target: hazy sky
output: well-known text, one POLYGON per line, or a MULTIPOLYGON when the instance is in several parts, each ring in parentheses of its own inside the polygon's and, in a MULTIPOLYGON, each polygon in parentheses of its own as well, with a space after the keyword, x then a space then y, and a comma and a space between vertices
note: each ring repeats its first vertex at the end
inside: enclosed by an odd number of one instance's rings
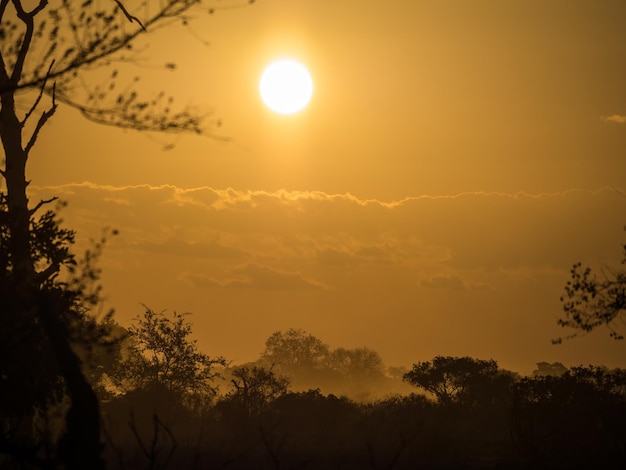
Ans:
POLYGON ((462 355, 496 359, 502 366, 530 373, 537 361, 560 361, 568 365, 595 363, 626 367, 626 342, 615 343, 604 330, 557 347, 549 339, 567 333, 554 326, 569 269, 578 259, 595 267, 618 266, 626 236, 626 3, 622 1, 568 1, 260 0, 250 7, 222 10, 191 23, 190 31, 176 26, 151 36, 140 67, 122 72, 129 79, 140 73, 146 95, 163 89, 176 95, 180 104, 192 103, 212 112, 224 123, 216 132, 228 142, 198 137, 168 138, 106 128, 85 121, 74 111, 60 107, 31 156, 32 198, 57 193, 70 203, 63 214, 68 226, 78 229, 81 240, 98 236, 103 225, 119 229, 102 259, 107 307, 114 307, 122 324, 141 312, 140 301, 158 310, 190 311, 203 350, 240 362, 256 359, 270 333, 292 327, 305 329, 334 347, 368 346, 378 351, 387 365, 407 365, 439 355, 462 355), (307 64, 316 86, 309 108, 293 116, 279 116, 266 109, 259 98, 258 80, 267 62, 288 55, 307 64), (177 72, 161 71, 163 63, 175 61, 177 72))

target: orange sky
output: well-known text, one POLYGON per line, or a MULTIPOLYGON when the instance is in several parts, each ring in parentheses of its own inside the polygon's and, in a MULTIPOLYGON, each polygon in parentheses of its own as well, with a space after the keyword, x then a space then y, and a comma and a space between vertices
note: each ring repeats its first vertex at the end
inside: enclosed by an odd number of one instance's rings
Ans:
POLYGON ((123 73, 142 76, 145 93, 166 89, 180 101, 211 109, 224 122, 218 133, 231 139, 226 142, 191 136, 173 139, 102 127, 83 121, 76 112, 62 107, 41 135, 30 161, 33 198, 56 193, 70 202, 63 217, 84 241, 107 225, 121 230, 102 258, 107 307, 114 307, 122 324, 141 312, 140 301, 158 310, 192 311, 196 333, 204 350, 240 362, 256 359, 271 332, 292 327, 308 330, 333 347, 369 346, 379 352, 387 365, 407 365, 439 355, 463 355, 496 359, 502 366, 530 373, 537 361, 560 361, 568 365, 592 363, 626 367, 626 342, 616 343, 603 330, 557 347, 549 339, 566 333, 554 326, 570 265, 579 260, 597 267, 618 265, 626 220, 626 4, 622 1, 371 1, 259 0, 252 7, 220 11, 191 23, 192 33, 177 27, 152 35, 141 66, 123 73), (288 54, 308 65, 315 84, 314 98, 306 111, 288 117, 272 114, 260 101, 256 87, 265 63, 288 54), (177 72, 162 72, 157 65, 177 61, 177 72))

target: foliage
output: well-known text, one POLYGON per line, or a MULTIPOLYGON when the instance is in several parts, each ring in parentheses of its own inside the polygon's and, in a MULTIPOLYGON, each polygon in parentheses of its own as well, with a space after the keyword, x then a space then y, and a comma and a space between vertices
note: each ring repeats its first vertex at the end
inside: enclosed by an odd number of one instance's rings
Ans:
MULTIPOLYGON (((157 422, 147 393, 121 395, 105 404, 107 412, 114 407, 119 411, 106 422, 111 428, 107 462, 114 467, 139 468, 145 467, 196 468, 266 469, 285 468, 391 468, 396 469, 435 468, 593 468, 622 469, 626 460, 626 374, 624 370, 610 370, 600 367, 574 367, 560 376, 541 376, 517 377, 498 369, 493 382, 485 380, 484 368, 478 367, 469 374, 474 397, 480 397, 495 384, 506 376, 506 387, 496 388, 503 399, 499 401, 481 401, 488 406, 476 406, 476 399, 448 403, 430 400, 424 395, 391 396, 374 402, 360 403, 315 389, 295 392, 279 388, 276 395, 262 393, 266 398, 261 407, 251 407, 244 399, 246 387, 251 397, 255 382, 264 387, 273 381, 270 370, 248 365, 236 369, 232 391, 203 410, 192 411, 176 405, 169 415, 159 408, 157 422), (131 430, 127 426, 129 404, 135 412, 130 418, 131 430)), ((487 362, 471 358, 454 358, 481 364, 487 362)), ((165 393, 163 403, 175 398, 165 393)))
MULTIPOLYGON (((2 269, 0 273, 0 307, 3 314, 3 327, 0 331, 0 391, 3 404, 12 403, 11 407, 15 413, 21 414, 35 406, 43 406, 48 400, 53 389, 58 397, 60 384, 58 369, 54 363, 51 347, 40 324, 34 316, 20 315, 21 305, 15 295, 17 287, 10 255, 10 236, 7 223, 8 211, 6 195, 0 193, 0 265, 2 269), (33 380, 37 383, 37 387, 31 387, 33 380)), ((58 269, 57 265, 73 266, 76 262, 74 256, 69 253, 69 246, 75 241, 73 232, 60 228, 57 219, 52 211, 48 211, 36 220, 31 221, 29 246, 43 271, 58 269)), ((79 304, 81 291, 65 292, 75 298, 68 299, 70 304, 79 304)), ((53 280, 47 279, 43 290, 51 291, 56 288, 53 280)))
POLYGON ((406 370, 395 369, 387 370, 378 352, 366 347, 349 348, 341 347, 332 349, 317 337, 301 329, 274 332, 266 341, 266 347, 257 363, 260 367, 270 368, 289 377, 291 390, 303 391, 313 388, 319 388, 322 392, 345 396, 364 402, 369 401, 394 393, 402 393, 408 391, 410 387, 402 382, 402 374, 406 370))
POLYGON ((436 356, 432 361, 419 362, 413 365, 412 369, 404 375, 404 380, 411 384, 435 395, 442 404, 470 404, 472 400, 479 398, 477 394, 490 392, 485 385, 494 384, 499 374, 498 366, 495 360, 482 360, 465 357, 436 356))
POLYGON ((561 363, 559 362, 550 363, 546 362, 540 362, 536 364, 538 369, 533 370, 532 375, 535 376, 560 376, 566 373, 568 369, 561 363))
MULTIPOLYGON (((29 89, 41 90, 51 95, 58 101, 76 108, 87 118, 97 123, 130 128, 143 131, 208 133, 210 126, 205 126, 206 116, 190 108, 174 109, 174 97, 161 92, 155 96, 141 96, 137 83, 142 77, 124 78, 123 70, 113 67, 114 64, 133 64, 139 61, 142 49, 137 42, 145 34, 176 23, 188 28, 194 12, 214 11, 206 1, 190 0, 168 0, 154 5, 132 0, 123 2, 119 0, 74 2, 64 0, 57 2, 41 1, 30 10, 22 1, 1 2, 0 52, 4 60, 4 69, 10 72, 0 82, 0 93, 29 89), (108 78, 104 83, 92 72, 105 68, 109 71, 108 78), (128 81, 131 86, 120 85, 119 81, 128 81)), ((175 71, 176 63, 168 62, 163 65, 164 70, 175 71)))
POLYGON ((348 349, 340 347, 332 351, 329 355, 329 363, 330 367, 338 372, 347 379, 356 379, 379 378, 384 375, 384 366, 381 356, 375 351, 365 347, 352 349, 348 349))
MULTIPOLYGON (((564 317, 557 319, 558 326, 572 328, 577 331, 564 339, 574 338, 580 333, 587 333, 603 325, 609 329, 611 337, 617 340, 625 338, 618 330, 616 325, 619 321, 624 322, 624 315, 626 311, 626 270, 606 273, 599 279, 588 266, 583 270, 581 262, 574 264, 570 272, 571 278, 566 284, 565 288, 566 294, 560 298, 563 305, 564 317)), ((621 264, 626 266, 626 243, 624 247, 624 257, 621 264)), ((556 338, 553 343, 558 344, 562 342, 563 338, 556 338)))
POLYGON ((211 382, 220 374, 214 370, 216 366, 226 366, 226 361, 221 357, 212 358, 198 350, 196 340, 190 338, 193 326, 187 320, 188 315, 175 312, 170 316, 163 312, 156 312, 145 306, 145 313, 136 319, 134 324, 129 329, 130 355, 121 365, 119 374, 116 378, 118 384, 126 388, 131 384, 129 388, 162 389, 188 397, 214 395, 215 389, 211 382))
MULTIPOLYGON (((346 398, 323 394, 317 389, 283 394, 251 419, 238 419, 238 415, 225 414, 219 405, 205 417, 201 445, 188 450, 188 461, 199 462, 215 468, 249 469, 298 468, 324 469, 329 468, 386 468, 403 469, 426 468, 458 468, 473 469, 496 468, 623 468, 626 431, 626 395, 619 391, 620 373, 593 368, 573 369, 561 377, 537 377, 517 378, 511 385, 511 397, 505 406, 478 407, 461 404, 453 407, 426 399, 423 395, 396 396, 366 404, 356 403, 346 398), (608 381, 615 384, 609 387, 602 385, 608 381)), ((192 467, 182 459, 172 465, 178 468, 192 467)))
POLYGON ((605 368, 589 366, 572 368, 560 376, 549 375, 525 377, 515 382, 513 390, 511 433, 514 443, 528 467, 543 467, 576 468, 589 465, 582 462, 593 462, 593 467, 612 468, 623 464, 626 438, 626 377, 624 370, 609 371, 605 368))
POLYGON ((328 356, 329 352, 329 347, 320 340, 311 334, 301 329, 295 329, 291 328, 285 332, 275 332, 266 340, 265 347, 262 357, 265 362, 272 365, 276 365, 286 372, 290 373, 297 369, 311 369, 320 368, 328 356))
MULTIPOLYGON (((71 253, 75 233, 61 227, 55 210, 48 210, 38 217, 33 210, 29 231, 29 245, 34 261, 39 283, 34 290, 27 289, 15 273, 16 268, 13 263, 6 196, 0 195, 0 310, 3 314, 3 327, 0 331, 0 421, 3 431, 0 437, 0 449, 19 461, 29 461, 41 464, 58 460, 73 461, 63 450, 75 444, 62 431, 81 421, 81 416, 72 418, 67 404, 78 401, 72 393, 72 387, 88 387, 87 382, 79 376, 81 365, 91 364, 91 354, 95 349, 109 350, 107 319, 110 313, 100 320, 90 315, 90 310, 99 300, 100 289, 97 283, 100 273, 96 265, 107 238, 106 232, 80 259, 71 253), (68 415, 67 423, 64 427, 59 413, 68 415), (61 269, 65 269, 66 281, 59 280, 61 269), (24 298, 29 291, 33 297, 24 298), (80 350, 80 358, 74 354, 80 350)), ((87 393, 88 399, 95 397, 87 393)))
POLYGON ((278 376, 273 370, 256 366, 251 367, 240 367, 235 369, 232 374, 231 384, 234 389, 227 395, 227 399, 235 402, 239 404, 247 415, 257 415, 272 402, 287 392, 289 384, 289 379, 283 376, 278 376))

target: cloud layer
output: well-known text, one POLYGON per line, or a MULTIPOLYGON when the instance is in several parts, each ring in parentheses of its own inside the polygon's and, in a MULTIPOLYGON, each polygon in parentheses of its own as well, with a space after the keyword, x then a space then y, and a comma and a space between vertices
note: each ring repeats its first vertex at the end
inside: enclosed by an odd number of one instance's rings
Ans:
MULTIPOLYGON (((306 327, 326 337, 351 338, 357 346, 366 344, 384 351, 397 362, 410 363, 416 344, 393 350, 387 334, 399 342, 411 340, 406 326, 420 324, 421 350, 456 350, 460 332, 449 332, 449 328, 476 328, 476 337, 464 338, 467 346, 485 354, 492 351, 518 365, 521 351, 507 350, 498 335, 516 337, 520 349, 519 339, 539 334, 546 345, 558 331, 553 328, 559 306, 557 301, 571 265, 579 260, 600 265, 616 264, 621 253, 626 199, 621 188, 606 188, 539 194, 478 192, 444 195, 408 197, 397 201, 363 200, 348 194, 330 194, 314 191, 245 191, 205 187, 186 189, 168 185, 107 186, 86 183, 31 189, 32 202, 56 194, 70 203, 61 213, 68 226, 77 229, 82 246, 107 226, 120 230, 103 259, 105 289, 122 320, 136 314, 139 301, 156 307, 211 312, 229 317, 220 319, 221 329, 245 330, 250 346, 245 354, 254 356, 269 333, 284 327, 306 327)), ((207 334, 207 342, 219 345, 218 336, 207 334)), ((207 317, 199 322, 206 327, 207 317)))

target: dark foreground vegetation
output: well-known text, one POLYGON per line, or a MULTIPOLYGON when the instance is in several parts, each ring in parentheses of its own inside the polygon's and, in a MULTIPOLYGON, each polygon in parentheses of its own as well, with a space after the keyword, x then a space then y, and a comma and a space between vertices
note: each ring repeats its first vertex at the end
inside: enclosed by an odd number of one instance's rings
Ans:
MULTIPOLYGON (((438 357, 416 364, 399 376, 398 368, 385 368, 377 353, 367 348, 331 350, 325 343, 301 329, 273 333, 258 361, 240 366, 229 365, 223 358, 210 358, 199 351, 191 337, 191 325, 185 315, 158 313, 149 309, 127 330, 109 321, 101 326, 109 334, 83 355, 87 376, 100 401, 103 463, 106 468, 133 469, 255 469, 304 468, 315 469, 623 468, 626 463, 626 370, 588 366, 568 369, 559 363, 540 363, 531 376, 523 377, 499 368, 495 361, 461 357, 438 357), (383 395, 383 390, 402 390, 402 381, 408 392, 383 395), (317 380, 324 389, 310 387, 317 380)), ((4 468, 63 468, 63 440, 68 399, 62 384, 29 414, 2 417, 3 433, 0 442, 0 466, 4 468)), ((5 409, 16 397, 5 396, 5 409)))
POLYGON ((252 407, 245 400, 254 399, 236 391, 209 406, 192 410, 164 391, 147 390, 110 400, 103 407, 108 443, 106 450, 107 461, 112 468, 225 468, 241 469, 314 468, 372 469, 457 468, 625 468, 626 408, 624 371, 608 372, 593 367, 570 370, 560 377, 542 376, 505 380, 491 391, 479 390, 487 383, 478 383, 463 398, 446 403, 433 401, 421 395, 396 396, 365 404, 315 390, 282 393, 270 400, 256 400, 252 407))
POLYGON ((127 468, 215 468, 261 469, 296 468, 390 469, 395 468, 624 468, 626 461, 626 370, 609 371, 596 367, 575 368, 558 375, 541 375, 541 368, 532 377, 520 377, 498 369, 494 361, 439 357, 426 363, 416 364, 404 379, 433 393, 429 398, 422 394, 396 395, 368 403, 362 403, 315 389, 297 392, 289 391, 275 374, 259 367, 237 369, 240 380, 234 379, 227 394, 199 406, 186 406, 184 398, 158 388, 139 390, 103 402, 104 425, 107 430, 106 460, 112 467, 127 468))

